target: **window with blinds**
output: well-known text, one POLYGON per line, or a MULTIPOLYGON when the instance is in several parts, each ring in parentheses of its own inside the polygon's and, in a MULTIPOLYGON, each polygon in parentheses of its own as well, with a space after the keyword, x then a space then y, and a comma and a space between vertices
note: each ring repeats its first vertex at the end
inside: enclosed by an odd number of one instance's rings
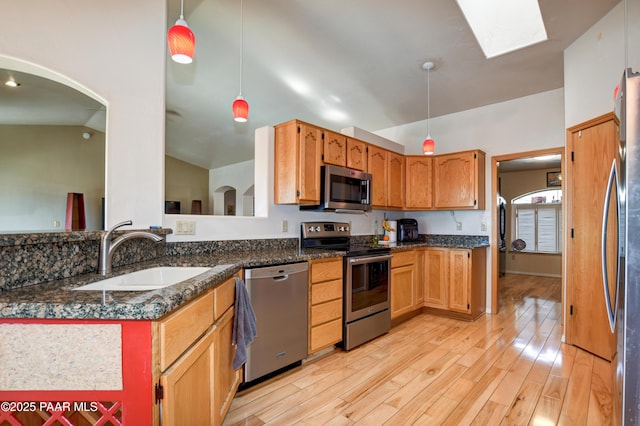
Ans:
POLYGON ((513 200, 512 205, 512 220, 515 237, 514 239, 521 239, 527 244, 522 252, 547 253, 562 253, 562 240, 561 236, 562 224, 562 214, 561 193, 553 195, 552 202, 546 202, 546 190, 533 193, 526 194, 513 200))

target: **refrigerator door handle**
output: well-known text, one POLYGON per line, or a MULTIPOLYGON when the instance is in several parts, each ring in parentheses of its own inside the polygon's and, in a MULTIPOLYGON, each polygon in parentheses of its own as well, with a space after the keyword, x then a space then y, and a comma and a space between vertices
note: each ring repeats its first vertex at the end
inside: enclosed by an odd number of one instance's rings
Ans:
MULTIPOLYGON (((608 216, 610 205, 610 200, 613 190, 617 194, 618 179, 617 175, 616 160, 614 159, 612 165, 607 185, 604 201, 602 225, 601 256, 604 297, 606 306, 609 323, 612 333, 615 332, 616 321, 617 317, 618 291, 617 281, 619 274, 619 261, 616 262, 616 274, 615 279, 616 287, 613 304, 610 296, 607 261, 607 238, 608 216)), ((616 199, 616 216, 619 220, 619 203, 616 199)))

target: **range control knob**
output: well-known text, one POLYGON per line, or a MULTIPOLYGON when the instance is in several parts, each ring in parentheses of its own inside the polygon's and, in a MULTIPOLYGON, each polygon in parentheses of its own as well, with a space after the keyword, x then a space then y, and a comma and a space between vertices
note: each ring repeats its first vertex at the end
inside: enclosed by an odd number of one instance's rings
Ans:
POLYGON ((316 232, 320 232, 321 229, 320 226, 316 226, 315 229, 316 232))

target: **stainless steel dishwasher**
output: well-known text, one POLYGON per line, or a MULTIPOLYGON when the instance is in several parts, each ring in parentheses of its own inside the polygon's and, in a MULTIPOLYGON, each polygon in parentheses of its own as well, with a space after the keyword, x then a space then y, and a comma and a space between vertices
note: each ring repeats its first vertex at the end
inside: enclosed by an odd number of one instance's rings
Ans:
POLYGON ((308 263, 304 262, 249 269, 245 270, 245 280, 252 305, 255 313, 257 334, 254 340, 247 348, 247 360, 244 373, 244 382, 249 383, 289 366, 298 363, 307 356, 308 338, 308 263))

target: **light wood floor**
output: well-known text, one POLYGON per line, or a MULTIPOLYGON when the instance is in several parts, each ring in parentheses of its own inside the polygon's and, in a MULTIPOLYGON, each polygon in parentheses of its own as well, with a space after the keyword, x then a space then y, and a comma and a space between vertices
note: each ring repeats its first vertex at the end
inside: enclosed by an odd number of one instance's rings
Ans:
POLYGON ((468 425, 530 424, 535 425, 599 425, 611 423, 611 367, 609 363, 577 348, 561 343, 560 279, 507 274, 499 283, 501 312, 496 315, 486 315, 471 323, 427 315, 420 315, 392 329, 390 333, 348 352, 337 351, 314 362, 307 363, 295 371, 254 390, 250 390, 235 398, 224 425, 409 425, 468 425))

